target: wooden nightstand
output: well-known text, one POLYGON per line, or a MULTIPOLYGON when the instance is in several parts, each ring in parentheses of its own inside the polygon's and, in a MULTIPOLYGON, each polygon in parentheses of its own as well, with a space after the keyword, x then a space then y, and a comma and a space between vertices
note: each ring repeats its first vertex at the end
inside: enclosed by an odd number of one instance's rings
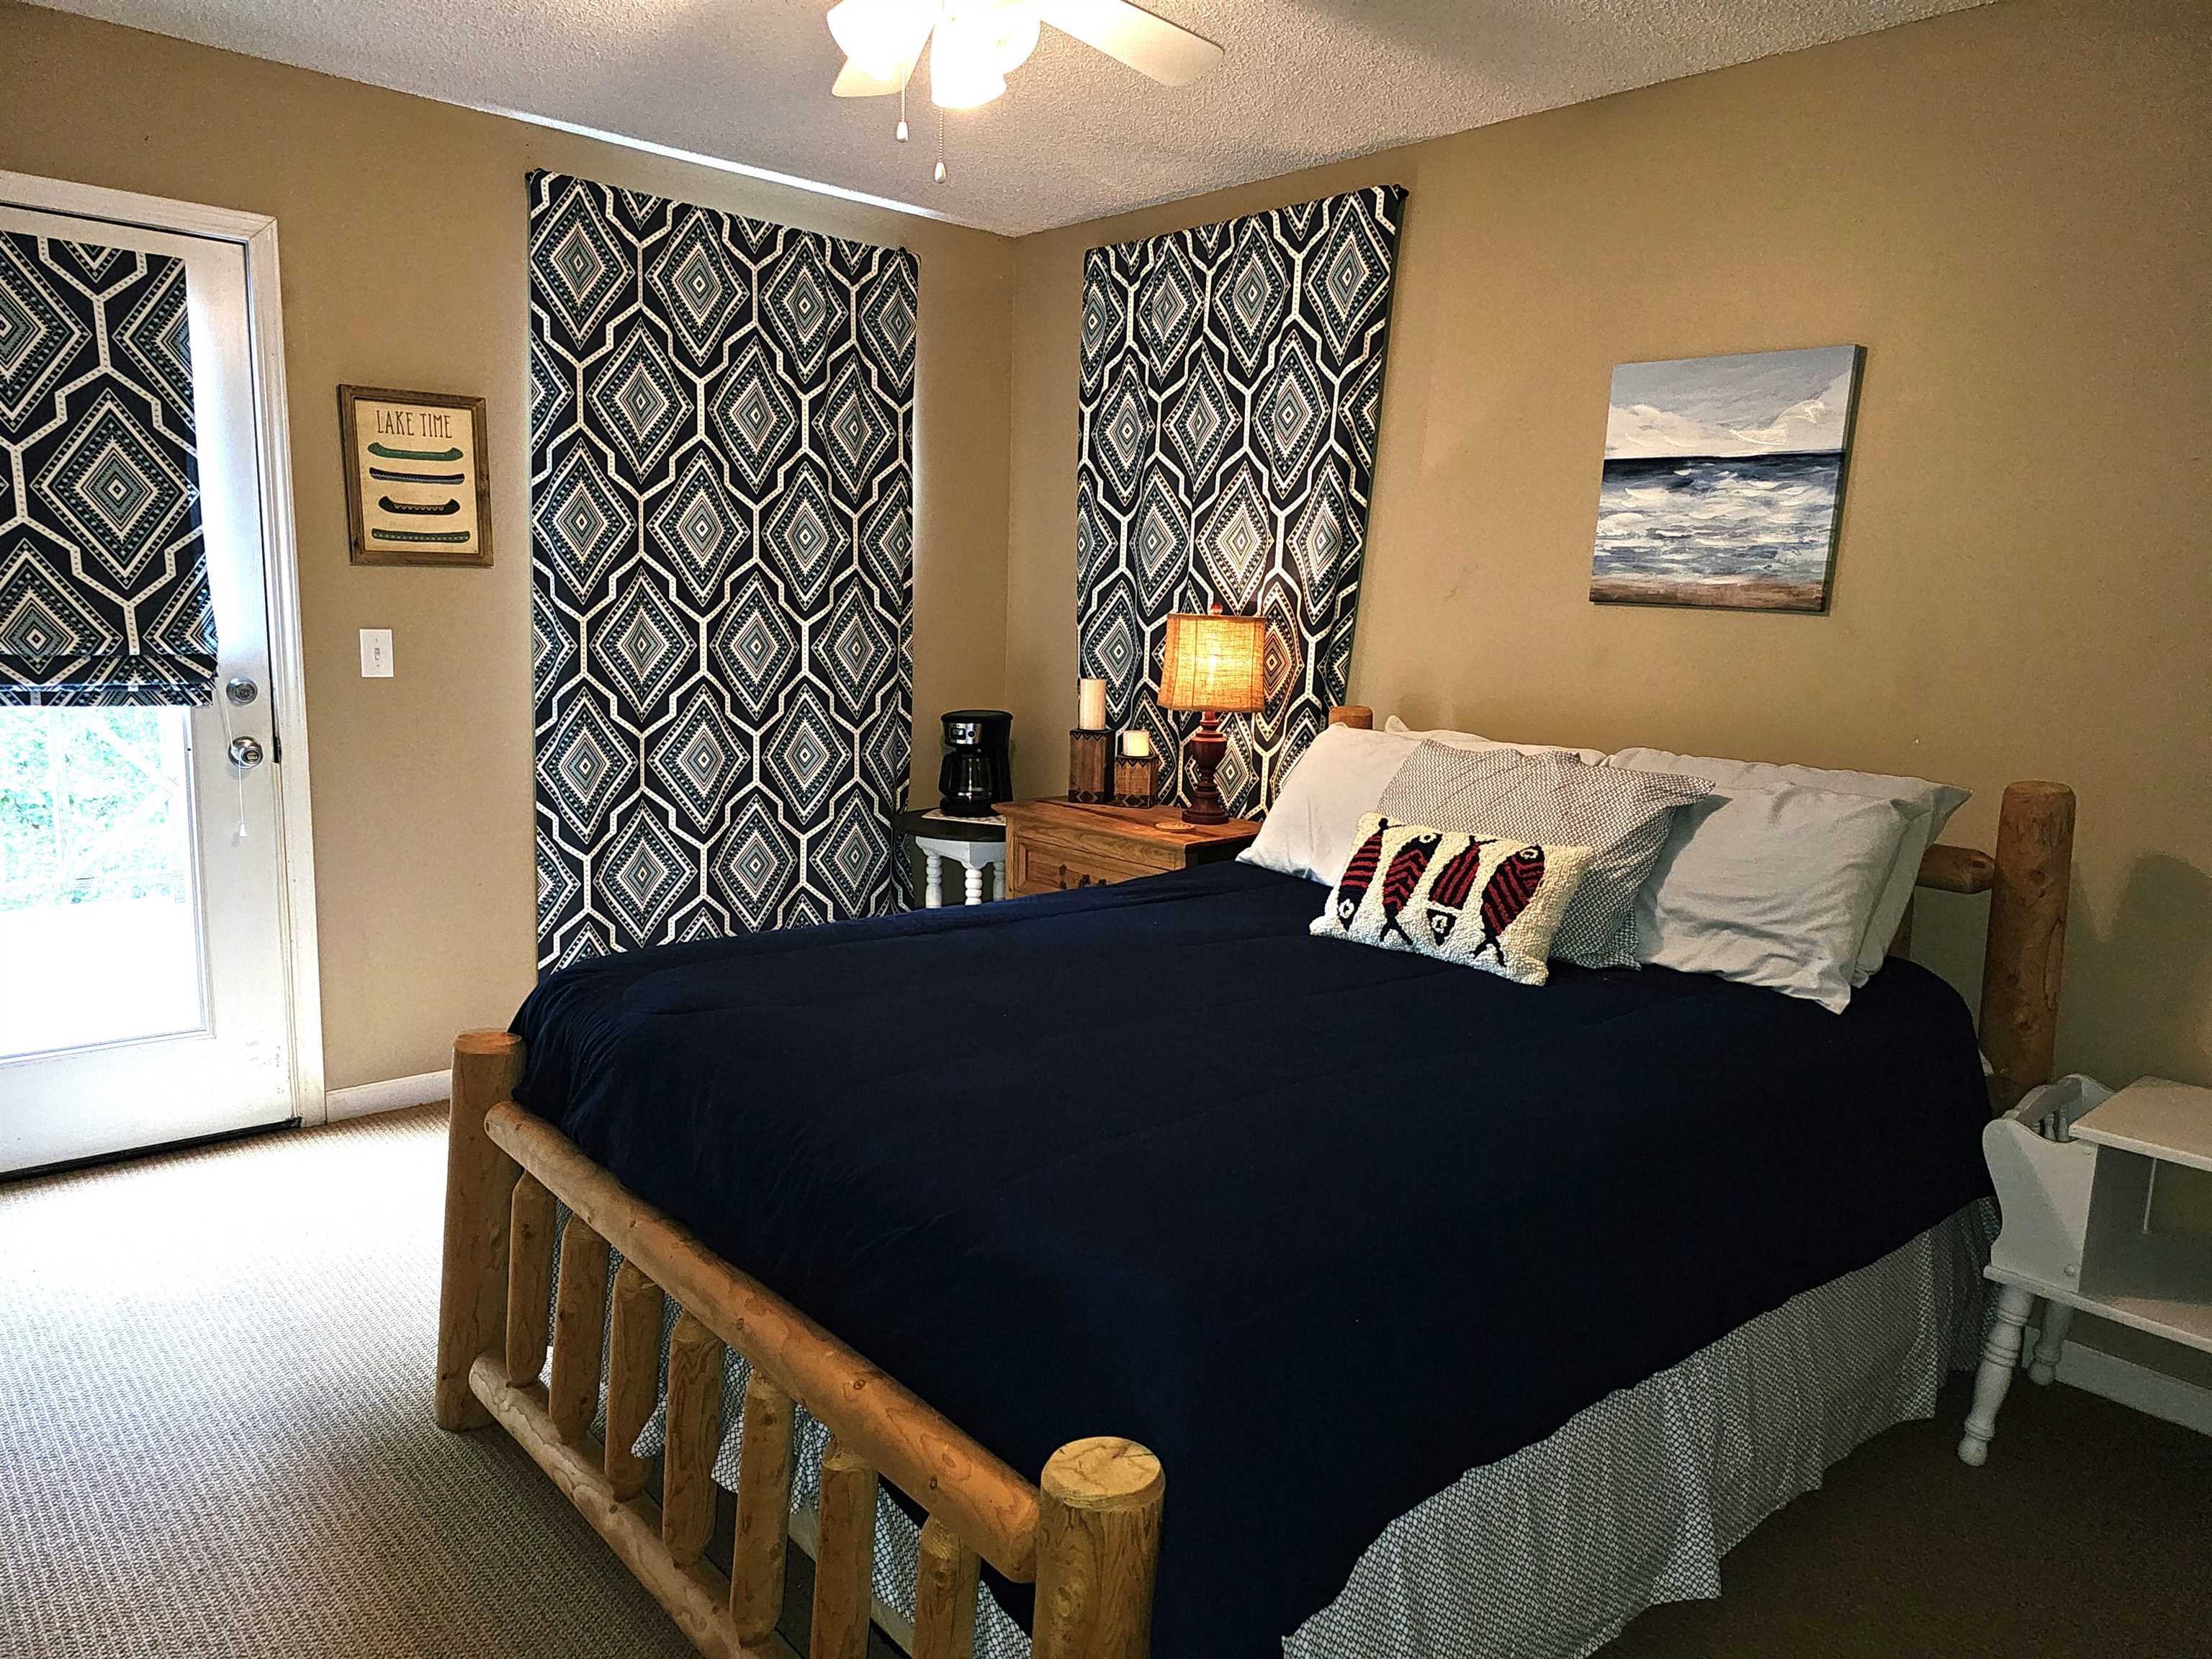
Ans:
POLYGON ((1135 808, 1074 803, 1060 798, 1000 804, 997 810, 1006 823, 1006 892, 1012 896, 1111 884, 1233 857, 1257 836, 1258 823, 1237 819, 1211 827, 1185 823, 1175 805, 1135 808))

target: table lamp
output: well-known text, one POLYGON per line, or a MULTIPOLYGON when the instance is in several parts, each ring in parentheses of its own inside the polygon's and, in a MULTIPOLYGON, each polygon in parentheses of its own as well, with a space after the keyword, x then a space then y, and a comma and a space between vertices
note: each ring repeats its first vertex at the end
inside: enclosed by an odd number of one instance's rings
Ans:
POLYGON ((1222 713, 1255 713, 1265 706, 1265 621, 1263 617, 1224 615, 1217 605, 1210 614, 1177 613, 1168 617, 1158 703, 1161 708, 1200 712, 1200 725, 1188 744, 1193 778, 1182 819, 1194 824, 1218 824, 1230 817, 1214 781, 1216 769, 1227 745, 1218 720, 1222 713))

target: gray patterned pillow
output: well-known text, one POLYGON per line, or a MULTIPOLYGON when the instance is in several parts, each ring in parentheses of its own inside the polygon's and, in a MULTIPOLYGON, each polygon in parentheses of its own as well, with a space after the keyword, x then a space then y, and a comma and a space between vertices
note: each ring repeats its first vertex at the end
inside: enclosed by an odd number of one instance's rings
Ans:
POLYGON ((1523 756, 1511 750, 1472 751, 1428 740, 1413 753, 1385 790, 1376 810, 1389 819, 1541 843, 1590 848, 1592 858, 1551 944, 1552 956, 1589 967, 1634 965, 1638 962, 1635 900, 1665 843, 1676 811, 1715 793, 1705 779, 1591 767, 1571 755, 1523 756))

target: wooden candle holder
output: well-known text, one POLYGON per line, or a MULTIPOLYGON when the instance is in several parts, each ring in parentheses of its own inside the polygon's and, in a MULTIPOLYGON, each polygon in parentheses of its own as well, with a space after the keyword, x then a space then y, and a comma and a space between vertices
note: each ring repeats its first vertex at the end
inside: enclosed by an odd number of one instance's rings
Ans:
POLYGON ((1154 755, 1138 757, 1118 756, 1114 761, 1112 804, 1129 807, 1151 807, 1158 804, 1158 758, 1154 755))
POLYGON ((1105 804, 1109 799, 1112 783, 1110 748, 1111 734, 1105 731, 1092 731, 1078 728, 1070 730, 1069 781, 1067 797, 1071 801, 1087 804, 1105 804))

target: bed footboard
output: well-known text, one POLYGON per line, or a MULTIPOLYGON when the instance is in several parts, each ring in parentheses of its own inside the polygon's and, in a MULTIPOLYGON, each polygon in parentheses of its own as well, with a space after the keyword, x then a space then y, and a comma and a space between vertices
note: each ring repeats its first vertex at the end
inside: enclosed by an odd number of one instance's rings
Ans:
POLYGON ((979 1560, 1037 1589, 1032 1644, 1036 1659, 1144 1659, 1165 1485, 1158 1460, 1143 1446, 1109 1437, 1074 1441, 1054 1454, 1034 1486, 888 1376, 634 1194, 511 1097, 521 1070, 521 1042, 507 1032, 476 1031, 456 1039, 436 1377, 436 1421, 456 1431, 497 1421, 534 1457, 702 1652, 726 1659, 769 1659, 791 1652, 778 1634, 788 1525, 793 1406, 803 1407, 830 1431, 817 1522, 811 1659, 864 1659, 869 1626, 876 1481, 889 1479, 926 1512, 916 1595, 915 1659, 969 1659, 979 1560), (733 1540, 727 1571, 708 1559, 725 1345, 750 1362, 733 1540), (669 1358, 667 1430, 659 1502, 644 1492, 647 1472, 628 1449, 656 1401, 662 1296, 684 1307, 669 1358), (540 1316, 552 1273, 550 1203, 569 1206, 548 1378, 540 1316), (606 1356, 609 1433, 603 1445, 589 1436, 603 1352, 606 1356), (605 1288, 611 1251, 621 1256, 609 1318, 605 1288))

